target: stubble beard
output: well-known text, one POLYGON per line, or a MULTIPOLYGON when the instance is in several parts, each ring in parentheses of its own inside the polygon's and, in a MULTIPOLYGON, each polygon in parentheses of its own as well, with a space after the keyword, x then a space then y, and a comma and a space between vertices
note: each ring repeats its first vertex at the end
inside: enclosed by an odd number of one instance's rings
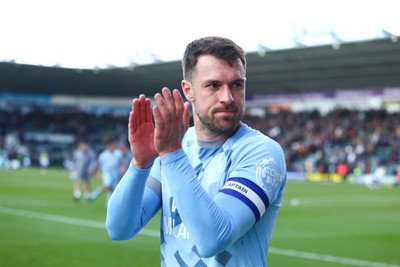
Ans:
POLYGON ((235 106, 234 109, 236 112, 236 116, 222 117, 214 117, 216 110, 211 110, 207 113, 203 113, 199 111, 195 102, 194 103, 194 109, 197 119, 196 126, 208 135, 213 136, 229 136, 235 133, 240 124, 240 120, 242 115, 242 112, 239 107, 235 106))

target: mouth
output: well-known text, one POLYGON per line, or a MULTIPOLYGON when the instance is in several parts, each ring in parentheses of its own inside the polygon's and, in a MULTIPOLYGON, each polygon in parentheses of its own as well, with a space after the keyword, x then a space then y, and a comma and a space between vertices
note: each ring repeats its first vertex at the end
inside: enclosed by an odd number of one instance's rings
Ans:
POLYGON ((220 111, 216 111, 213 113, 218 114, 235 114, 238 112, 235 110, 218 110, 220 111))
POLYGON ((216 108, 214 111, 214 113, 225 113, 223 112, 232 113, 236 113, 238 112, 238 108, 233 106, 229 107, 224 107, 216 108))
POLYGON ((218 117, 233 117, 237 115, 238 114, 238 110, 236 109, 219 109, 214 111, 214 115, 216 115, 218 117))

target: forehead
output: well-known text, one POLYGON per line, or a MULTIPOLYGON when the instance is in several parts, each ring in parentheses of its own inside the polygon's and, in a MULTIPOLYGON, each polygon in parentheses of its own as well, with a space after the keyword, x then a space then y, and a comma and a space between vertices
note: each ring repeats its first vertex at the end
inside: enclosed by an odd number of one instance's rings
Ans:
POLYGON ((245 71, 244 67, 242 63, 238 58, 231 62, 216 57, 211 55, 203 55, 198 58, 196 69, 196 76, 204 77, 205 76, 209 78, 213 77, 224 76, 232 76, 233 79, 245 78, 245 71))

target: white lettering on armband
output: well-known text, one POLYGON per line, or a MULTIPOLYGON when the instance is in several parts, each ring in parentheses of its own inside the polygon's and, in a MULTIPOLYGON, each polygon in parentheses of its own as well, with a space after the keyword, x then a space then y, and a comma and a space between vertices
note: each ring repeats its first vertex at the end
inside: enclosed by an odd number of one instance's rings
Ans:
POLYGON ((252 209, 255 214, 257 220, 265 213, 268 203, 268 201, 265 194, 252 189, 259 186, 248 180, 237 178, 229 179, 221 190, 221 191, 225 193, 233 196, 241 200, 251 209, 252 209), (242 182, 245 182, 249 185, 246 185, 242 182), (266 198, 263 201, 262 197, 266 198))

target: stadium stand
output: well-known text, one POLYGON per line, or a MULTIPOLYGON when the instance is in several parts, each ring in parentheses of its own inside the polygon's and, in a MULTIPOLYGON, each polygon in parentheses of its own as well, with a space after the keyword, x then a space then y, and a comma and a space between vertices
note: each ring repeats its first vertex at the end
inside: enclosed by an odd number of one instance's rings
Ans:
MULTIPOLYGON (((282 50, 269 51, 262 57, 257 52, 247 54, 248 63, 247 78, 247 95, 256 95, 313 92, 328 92, 340 89, 366 89, 390 87, 396 87, 400 85, 400 42, 394 42, 389 38, 347 43, 343 43, 338 50, 329 45, 282 50)), ((68 69, 57 67, 34 66, 7 62, 0 62, 0 92, 34 94, 57 95, 121 97, 132 97, 144 92, 151 96, 162 87, 179 88, 182 77, 181 65, 179 61, 136 66, 132 68, 117 68, 96 70, 68 69)))
MULTIPOLYGON (((387 173, 395 173, 400 163, 400 112, 390 113, 385 110, 370 110, 366 111, 342 109, 335 109, 326 114, 321 114, 317 110, 301 112, 282 111, 276 112, 266 111, 266 117, 245 116, 244 121, 250 125, 276 140, 284 147, 289 172, 298 173, 318 173, 327 174, 337 173, 338 165, 345 163, 348 169, 348 173, 342 174, 341 180, 352 173, 369 174, 382 165, 386 166, 387 173)), ((127 115, 117 115, 109 113, 98 114, 70 109, 61 109, 57 110, 35 107, 28 111, 23 111, 16 109, 0 111, 0 133, 4 141, 2 145, 3 151, 3 167, 7 167, 4 162, 17 159, 22 163, 25 157, 29 157, 33 165, 38 165, 40 152, 46 150, 49 154, 52 165, 62 166, 63 162, 70 157, 74 143, 80 139, 87 140, 99 153, 107 139, 117 137, 122 142, 126 142, 127 122, 127 115)))
MULTIPOLYGON (((248 55, 248 114, 244 117, 245 122, 278 141, 284 147, 289 172, 295 177, 317 180, 341 181, 367 175, 384 166, 386 174, 395 177, 398 173, 400 162, 400 45, 386 38, 364 42, 344 44, 338 49, 327 46, 268 52, 264 57, 253 53, 248 55)), ((181 79, 181 69, 179 61, 137 67, 133 69, 79 70, 24 65, 2 62, 0 68, 0 168, 10 168, 24 164, 39 165, 39 154, 44 151, 48 152, 52 166, 62 166, 70 157, 74 144, 81 139, 87 140, 98 152, 102 150, 107 139, 112 138, 126 143, 127 121, 131 99, 143 91, 151 95, 163 86, 178 87, 181 79)))

